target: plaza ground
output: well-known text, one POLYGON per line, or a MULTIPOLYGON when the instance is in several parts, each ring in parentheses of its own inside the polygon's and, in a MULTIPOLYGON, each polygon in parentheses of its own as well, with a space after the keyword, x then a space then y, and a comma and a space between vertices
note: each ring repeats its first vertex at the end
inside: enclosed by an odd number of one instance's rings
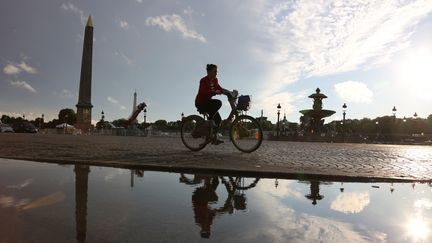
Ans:
POLYGON ((142 137, 120 136, 84 135, 39 134, 16 134, 0 134, 0 157, 4 158, 56 163, 79 163, 93 165, 179 172, 184 171, 214 173, 238 173, 244 175, 267 177, 294 178, 302 178, 313 177, 319 179, 345 180, 349 181, 376 180, 400 180, 428 182, 432 182, 432 146, 392 145, 317 143, 291 142, 281 141, 264 141, 261 147, 255 152, 248 154, 238 151, 229 141, 217 146, 211 145, 198 152, 192 152, 185 148, 179 137, 142 137))

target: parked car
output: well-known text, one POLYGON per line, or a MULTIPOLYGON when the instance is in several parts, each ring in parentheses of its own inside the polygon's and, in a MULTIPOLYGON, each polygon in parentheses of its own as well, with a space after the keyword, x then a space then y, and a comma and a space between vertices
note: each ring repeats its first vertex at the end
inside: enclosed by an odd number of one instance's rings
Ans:
POLYGON ((22 121, 23 122, 18 122, 13 125, 13 130, 17 133, 37 133, 38 131, 38 129, 32 124, 28 122, 22 121))
POLYGON ((6 124, 2 123, 0 123, 0 132, 3 133, 13 133, 14 131, 12 127, 6 124))

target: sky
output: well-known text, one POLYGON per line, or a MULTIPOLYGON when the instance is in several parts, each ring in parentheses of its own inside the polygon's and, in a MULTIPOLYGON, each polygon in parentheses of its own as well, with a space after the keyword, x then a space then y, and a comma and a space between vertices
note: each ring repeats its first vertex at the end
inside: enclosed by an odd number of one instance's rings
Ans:
MULTIPOLYGON (((277 104, 281 104, 281 119, 284 113, 289 121, 299 122, 299 110, 312 108, 312 100, 307 98, 318 86, 328 98, 323 101, 323 107, 337 112, 325 121, 342 119, 342 104, 347 104, 346 119, 391 115, 395 105, 397 117, 412 117, 415 112, 424 118, 431 114, 432 100, 432 0, 360 0, 356 1, 328 0, 279 1, 271 0, 221 0, 217 1, 199 0, 178 1, 172 0, 66 0, 2 0, 0 6, 0 115, 25 116, 30 120, 45 115, 45 120, 56 118, 60 109, 69 108, 76 110, 79 85, 84 29, 88 16, 92 16, 94 31, 92 87, 93 121, 99 120, 103 109, 107 121, 127 117, 132 113, 133 93, 137 91, 138 101, 147 103, 147 122, 162 119, 171 121, 180 119, 181 112, 187 115, 197 113, 194 104, 200 79, 206 75, 205 66, 209 63, 218 64, 218 78, 222 87, 252 96, 252 107, 248 114, 259 117, 262 111, 274 123, 277 118, 277 104)), ((222 117, 229 115, 229 105, 225 96, 218 96, 223 103, 221 111, 222 117)), ((141 113, 139 121, 144 120, 141 113)))

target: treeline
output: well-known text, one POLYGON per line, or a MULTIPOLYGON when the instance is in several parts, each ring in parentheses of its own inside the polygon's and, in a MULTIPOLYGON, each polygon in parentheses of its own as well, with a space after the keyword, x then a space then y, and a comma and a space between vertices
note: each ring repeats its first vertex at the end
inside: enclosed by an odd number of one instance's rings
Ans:
MULTIPOLYGON (((425 118, 397 118, 393 116, 388 116, 378 117, 374 119, 367 118, 359 119, 348 119, 343 122, 340 120, 331 122, 324 125, 324 132, 328 133, 361 134, 372 134, 376 133, 385 134, 432 134, 432 114, 425 118)), ((42 116, 32 120, 26 120, 25 117, 13 117, 6 115, 2 115, 1 122, 12 125, 17 122, 25 120, 33 124, 37 127, 48 128, 55 128, 58 124, 67 123, 72 125, 76 123, 76 114, 74 109, 66 108, 59 111, 58 117, 50 121, 45 121, 42 116)), ((180 129, 181 124, 181 120, 171 121, 161 119, 154 122, 138 123, 135 125, 140 129, 146 129, 150 127, 153 129, 163 131, 175 131, 180 129)), ((279 121, 279 131, 284 134, 291 133, 301 133, 303 125, 298 123, 283 121, 279 121)), ((112 127, 111 124, 117 127, 124 127, 126 123, 126 119, 118 119, 111 122, 100 119, 96 125, 96 129, 100 129, 104 128, 108 129, 112 127)), ((264 131, 277 131, 278 124, 258 117, 257 119, 260 123, 264 131)))

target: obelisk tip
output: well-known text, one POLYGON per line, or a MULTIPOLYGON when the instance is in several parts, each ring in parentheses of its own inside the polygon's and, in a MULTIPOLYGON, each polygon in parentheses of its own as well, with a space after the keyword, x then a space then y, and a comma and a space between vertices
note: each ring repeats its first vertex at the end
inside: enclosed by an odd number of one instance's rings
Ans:
POLYGON ((91 27, 93 27, 93 24, 91 15, 90 15, 87 22, 86 26, 91 27))

